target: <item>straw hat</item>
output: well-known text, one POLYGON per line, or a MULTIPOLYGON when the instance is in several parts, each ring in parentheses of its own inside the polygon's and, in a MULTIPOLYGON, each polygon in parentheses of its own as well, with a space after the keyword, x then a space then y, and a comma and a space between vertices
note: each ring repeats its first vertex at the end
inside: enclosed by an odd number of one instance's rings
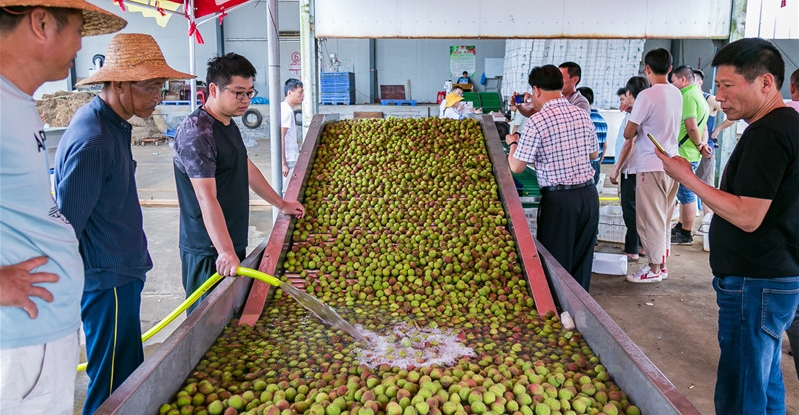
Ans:
POLYGON ((190 79, 196 77, 191 74, 180 72, 168 66, 158 45, 151 35, 139 34, 121 33, 114 36, 107 49, 104 65, 92 75, 81 81, 76 85, 85 85, 116 81, 120 82, 127 81, 141 81, 160 78, 171 79, 190 79))
POLYGON ((446 96, 445 100, 446 104, 445 103, 445 108, 448 108, 454 105, 454 104, 464 99, 460 96, 452 92, 451 92, 446 96))
POLYGON ((114 33, 124 28, 127 24, 125 20, 118 16, 84 0, 0 0, 0 7, 28 6, 33 7, 48 7, 69 8, 82 10, 84 22, 82 30, 82 36, 89 36, 114 33))

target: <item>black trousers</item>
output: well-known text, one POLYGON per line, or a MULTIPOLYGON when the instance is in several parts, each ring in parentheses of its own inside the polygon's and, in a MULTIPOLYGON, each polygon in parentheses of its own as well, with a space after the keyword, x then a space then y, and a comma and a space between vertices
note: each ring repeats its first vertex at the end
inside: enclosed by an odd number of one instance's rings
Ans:
POLYGON ((622 210, 623 218, 626 227, 625 244, 624 252, 630 254, 639 254, 640 240, 637 232, 636 221, 636 208, 635 204, 636 194, 636 174, 626 175, 620 174, 620 202, 622 210))
MULTIPOLYGON (((180 253, 183 285, 186 292, 186 299, 190 296, 217 271, 215 261, 219 255, 204 255, 191 253, 181 250, 180 253)), ((211 292, 216 286, 216 285, 205 293, 193 304, 187 310, 187 316, 193 312, 199 305, 203 301, 209 296, 211 292)), ((245 250, 235 252, 241 261, 245 258, 245 250)))
POLYGON ((587 292, 589 289, 594 247, 596 242, 599 217, 599 205, 598 194, 595 186, 587 186, 582 188, 549 192, 542 191, 537 220, 537 238, 587 292))

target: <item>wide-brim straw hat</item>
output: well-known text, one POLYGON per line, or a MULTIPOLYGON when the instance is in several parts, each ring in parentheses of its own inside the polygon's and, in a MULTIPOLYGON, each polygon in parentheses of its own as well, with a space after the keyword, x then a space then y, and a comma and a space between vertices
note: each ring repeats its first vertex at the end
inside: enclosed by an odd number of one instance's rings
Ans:
POLYGON ((124 19, 114 14, 84 0, 0 0, 0 7, 12 7, 17 6, 40 7, 69 8, 82 10, 84 23, 82 30, 82 36, 90 36, 114 33, 125 27, 127 23, 124 19))
POLYGON ((446 96, 445 101, 446 101, 445 108, 449 108, 450 107, 456 103, 461 101, 464 98, 456 94, 452 92, 451 92, 446 96))
POLYGON ((158 45, 151 35, 143 34, 121 33, 114 36, 107 49, 103 66, 93 74, 81 81, 76 85, 85 85, 116 81, 121 82, 131 82, 162 78, 167 79, 190 79, 196 77, 188 73, 181 72, 169 67, 158 45))

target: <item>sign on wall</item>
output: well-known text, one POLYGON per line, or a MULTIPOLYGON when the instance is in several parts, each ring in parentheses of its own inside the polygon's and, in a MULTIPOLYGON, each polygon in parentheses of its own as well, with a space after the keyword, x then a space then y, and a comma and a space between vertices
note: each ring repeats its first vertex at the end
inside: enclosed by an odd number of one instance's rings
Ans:
POLYGON ((476 69, 476 50, 475 46, 450 46, 450 77, 459 77, 465 70, 469 75, 470 77, 473 76, 476 69))

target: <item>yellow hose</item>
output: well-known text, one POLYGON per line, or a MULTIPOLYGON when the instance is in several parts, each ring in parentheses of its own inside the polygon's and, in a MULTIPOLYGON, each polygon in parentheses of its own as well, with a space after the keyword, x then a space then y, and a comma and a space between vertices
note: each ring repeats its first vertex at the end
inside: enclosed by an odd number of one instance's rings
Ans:
MULTIPOLYGON (((224 277, 217 273, 215 273, 207 280, 174 310, 156 325, 142 335, 142 342, 144 342, 153 336, 169 324, 193 304, 217 283, 223 279, 224 277)), ((259 271, 243 267, 238 267, 236 274, 259 280, 277 287, 281 283, 279 279, 275 277, 259 271)), ((86 369, 87 363, 82 363, 77 366, 77 371, 82 371, 86 369)))

